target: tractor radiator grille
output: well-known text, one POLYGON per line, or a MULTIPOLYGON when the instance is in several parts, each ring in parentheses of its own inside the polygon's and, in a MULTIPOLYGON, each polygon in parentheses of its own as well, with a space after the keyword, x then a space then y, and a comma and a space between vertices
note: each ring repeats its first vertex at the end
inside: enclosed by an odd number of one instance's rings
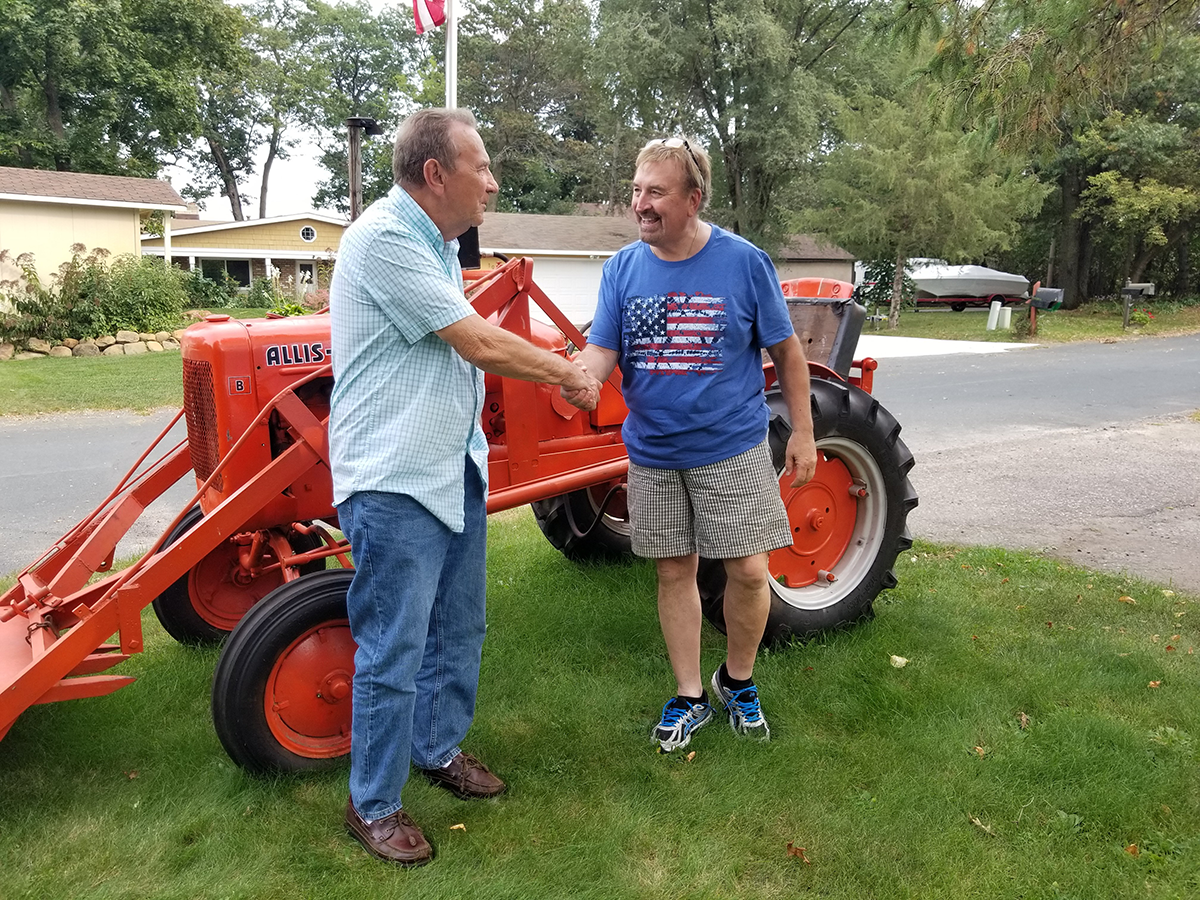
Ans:
MULTIPOLYGON (((210 476, 219 463, 218 433, 211 365, 205 361, 184 359, 183 367, 184 402, 191 462, 197 477, 203 480, 210 476)), ((223 476, 218 475, 211 486, 218 491, 223 490, 223 476)))

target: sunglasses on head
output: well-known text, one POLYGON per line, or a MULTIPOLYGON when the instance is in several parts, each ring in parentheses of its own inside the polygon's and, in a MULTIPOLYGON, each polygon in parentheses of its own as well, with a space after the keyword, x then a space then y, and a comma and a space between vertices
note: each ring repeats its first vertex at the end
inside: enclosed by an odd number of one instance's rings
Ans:
POLYGON ((668 138, 654 139, 648 142, 643 149, 649 148, 657 145, 661 145, 669 148, 676 149, 681 147, 687 150, 698 170, 701 168, 698 160, 689 143, 686 139, 677 137, 668 138))

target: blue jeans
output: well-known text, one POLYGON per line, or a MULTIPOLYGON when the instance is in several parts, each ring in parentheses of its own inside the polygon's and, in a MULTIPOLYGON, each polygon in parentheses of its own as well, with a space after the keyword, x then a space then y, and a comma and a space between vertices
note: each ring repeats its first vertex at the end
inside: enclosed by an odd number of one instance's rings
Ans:
POLYGON ((369 820, 387 817, 402 807, 401 796, 411 762, 421 768, 438 768, 453 759, 473 719, 485 626, 486 558, 486 503, 483 485, 474 462, 466 459, 465 531, 456 534, 408 495, 359 491, 338 506, 339 524, 350 541, 356 569, 347 597, 350 627, 357 644, 353 693, 350 797, 359 814, 369 820))

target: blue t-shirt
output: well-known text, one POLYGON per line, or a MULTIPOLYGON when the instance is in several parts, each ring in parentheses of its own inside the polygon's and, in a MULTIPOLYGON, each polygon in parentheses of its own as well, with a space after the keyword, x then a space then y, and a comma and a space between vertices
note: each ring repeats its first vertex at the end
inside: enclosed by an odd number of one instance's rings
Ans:
POLYGON ((618 352, 625 401, 630 411, 621 432, 631 460, 642 466, 672 469, 692 468, 727 459, 752 448, 765 438, 769 416, 764 394, 761 350, 788 338, 794 331, 774 268, 768 256, 751 243, 714 225, 705 247, 685 261, 661 261, 647 244, 639 241, 623 248, 604 265, 596 316, 588 336, 590 342, 618 352))

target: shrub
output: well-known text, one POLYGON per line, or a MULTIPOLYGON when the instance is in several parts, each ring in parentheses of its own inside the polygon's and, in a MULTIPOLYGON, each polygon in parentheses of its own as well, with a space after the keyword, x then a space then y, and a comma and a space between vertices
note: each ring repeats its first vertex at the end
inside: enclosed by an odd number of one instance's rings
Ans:
POLYGON ((62 264, 47 286, 38 276, 32 255, 23 254, 14 260, 23 273, 20 282, 2 284, 16 311, 0 320, 0 337, 15 339, 38 337, 50 340, 93 337, 123 328, 141 332, 173 329, 179 326, 187 289, 188 275, 152 257, 119 256, 106 268, 108 251, 99 248, 85 254, 86 248, 78 244, 72 246, 73 258, 62 264))
POLYGON ((159 258, 122 256, 115 259, 103 282, 104 286, 101 305, 109 330, 126 329, 141 332, 168 331, 178 327, 182 316, 188 275, 172 266, 165 266, 159 258))
POLYGON ((185 280, 187 303, 193 308, 222 308, 236 305, 238 297, 238 284, 225 273, 223 282, 218 282, 204 276, 200 269, 195 269, 185 280))

